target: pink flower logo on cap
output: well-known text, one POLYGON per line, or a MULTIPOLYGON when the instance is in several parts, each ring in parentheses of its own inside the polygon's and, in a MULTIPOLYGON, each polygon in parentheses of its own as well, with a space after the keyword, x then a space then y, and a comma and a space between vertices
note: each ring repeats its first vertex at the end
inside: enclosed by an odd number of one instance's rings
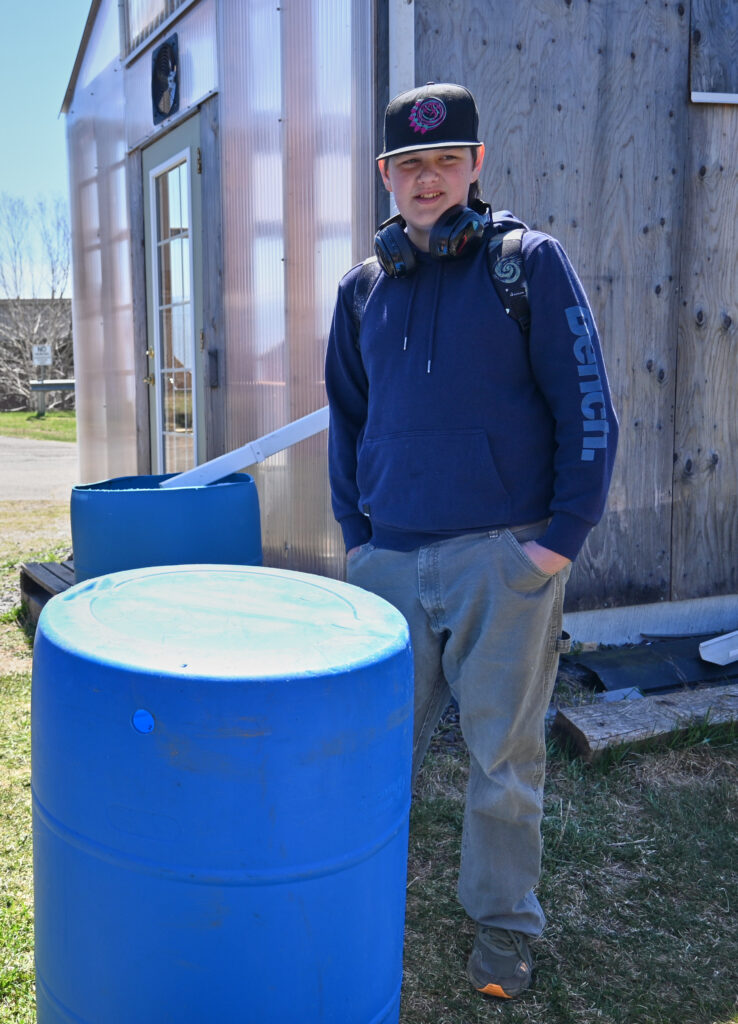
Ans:
POLYGON ((433 97, 417 101, 410 112, 409 121, 414 131, 424 134, 429 130, 435 129, 442 124, 446 117, 446 108, 442 100, 433 97))

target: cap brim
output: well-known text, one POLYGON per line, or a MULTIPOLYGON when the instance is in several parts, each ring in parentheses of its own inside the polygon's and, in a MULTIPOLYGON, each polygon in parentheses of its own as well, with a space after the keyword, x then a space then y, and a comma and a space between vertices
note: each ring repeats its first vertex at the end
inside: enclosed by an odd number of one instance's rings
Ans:
POLYGON ((482 142, 471 142, 467 140, 463 141, 448 141, 424 144, 416 144, 387 151, 380 154, 374 159, 378 161, 398 154, 428 149, 447 148, 463 148, 478 147, 482 145, 482 142))

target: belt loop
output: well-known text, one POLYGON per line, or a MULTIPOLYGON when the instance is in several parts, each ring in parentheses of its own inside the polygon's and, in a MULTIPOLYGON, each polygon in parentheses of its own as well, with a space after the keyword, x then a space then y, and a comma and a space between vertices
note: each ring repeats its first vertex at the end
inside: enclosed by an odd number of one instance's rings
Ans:
POLYGON ((565 654, 571 651, 572 642, 570 634, 563 630, 556 642, 556 652, 560 654, 565 654))

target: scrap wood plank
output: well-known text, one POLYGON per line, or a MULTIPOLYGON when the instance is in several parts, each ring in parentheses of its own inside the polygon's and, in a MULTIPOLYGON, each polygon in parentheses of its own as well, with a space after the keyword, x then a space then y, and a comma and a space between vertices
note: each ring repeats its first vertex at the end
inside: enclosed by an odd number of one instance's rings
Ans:
POLYGON ((36 624, 44 606, 50 598, 68 589, 75 582, 73 561, 67 560, 62 563, 24 563, 20 570, 20 588, 21 598, 26 606, 32 623, 36 624))
POLYGON ((52 562, 44 563, 29 562, 21 565, 21 585, 25 577, 31 580, 51 595, 57 594, 69 588, 74 582, 74 572, 71 563, 56 563, 52 562))
POLYGON ((552 726, 552 733, 572 742, 578 753, 586 760, 596 759, 606 749, 624 745, 641 747, 683 731, 692 726, 708 722, 712 725, 738 721, 738 683, 646 697, 640 700, 595 704, 558 710, 552 726))

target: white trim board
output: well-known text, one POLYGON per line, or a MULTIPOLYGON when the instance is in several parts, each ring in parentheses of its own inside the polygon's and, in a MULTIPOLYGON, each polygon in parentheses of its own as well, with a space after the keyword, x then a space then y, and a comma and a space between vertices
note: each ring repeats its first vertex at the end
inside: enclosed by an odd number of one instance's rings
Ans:
MULTIPOLYGON (((414 0, 389 0, 388 19, 389 83, 389 98, 415 88, 415 13, 414 0)), ((390 195, 390 216, 397 215, 397 210, 394 195, 390 195)))
POLYGON ((414 44, 415 22, 415 10, 413 0, 389 0, 388 23, 389 38, 388 42, 389 58, 389 93, 390 99, 402 92, 415 88, 415 48, 414 44))
POLYGON ((693 91, 691 94, 691 102, 696 103, 723 104, 738 104, 738 94, 734 93, 700 92, 693 91))

